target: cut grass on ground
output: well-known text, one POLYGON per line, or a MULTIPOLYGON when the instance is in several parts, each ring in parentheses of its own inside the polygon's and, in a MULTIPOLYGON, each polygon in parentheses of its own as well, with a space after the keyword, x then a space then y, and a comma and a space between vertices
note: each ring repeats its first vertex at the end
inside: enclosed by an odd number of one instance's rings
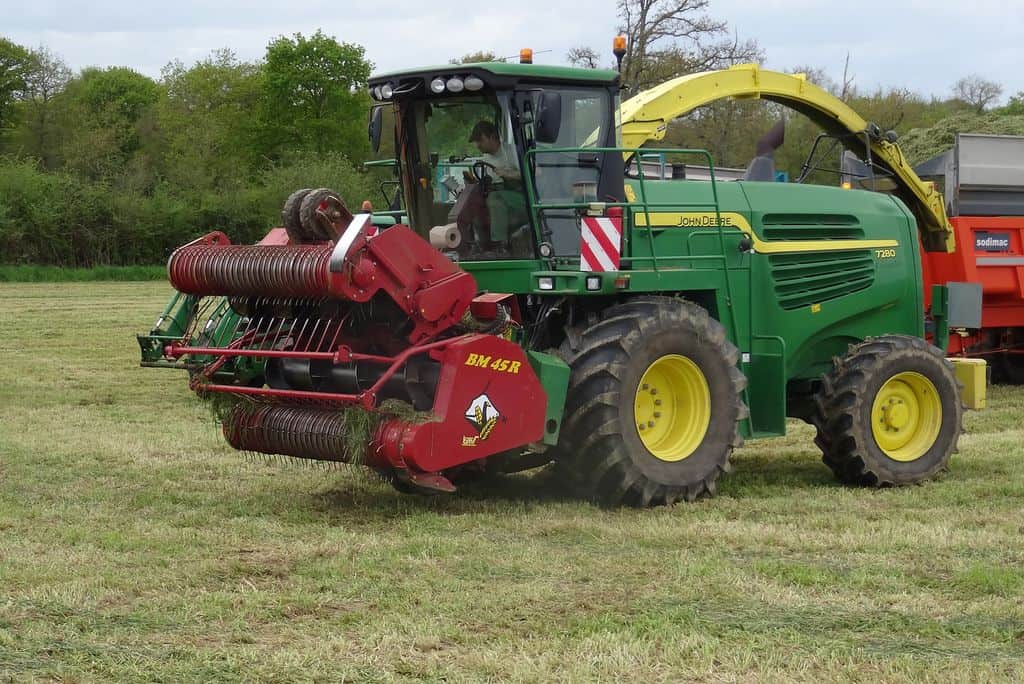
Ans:
POLYGON ((559 496, 547 474, 513 477, 450 497, 406 497, 362 474, 246 460, 225 446, 206 408, 190 397, 183 373, 139 368, 134 333, 147 330, 170 291, 161 283, 0 285, 0 624, 0 679, 82 681, 690 681, 1020 681, 1024 674, 1024 476, 1024 390, 996 388, 987 412, 967 414, 967 434, 948 474, 923 486, 881 491, 841 488, 820 462, 807 427, 795 424, 789 437, 751 443, 739 452, 717 498, 656 510, 604 510, 559 496))

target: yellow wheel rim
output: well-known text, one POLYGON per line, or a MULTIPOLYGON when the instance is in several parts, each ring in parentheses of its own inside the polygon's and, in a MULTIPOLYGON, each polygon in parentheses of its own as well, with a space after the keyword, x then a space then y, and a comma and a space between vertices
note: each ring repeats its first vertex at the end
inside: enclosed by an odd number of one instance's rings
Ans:
POLYGON ((938 393, 933 383, 927 377, 915 372, 904 372, 893 376, 880 388, 873 403, 871 415, 873 436, 880 449, 891 459, 902 462, 911 462, 923 456, 935 442, 939 434, 942 422, 942 407, 938 393))
POLYGON ((656 359, 644 373, 635 394, 634 414, 637 431, 641 441, 651 454, 662 461, 673 462, 683 460, 692 454, 702 442, 710 423, 710 392, 705 376, 697 365, 687 357, 671 354, 656 359))

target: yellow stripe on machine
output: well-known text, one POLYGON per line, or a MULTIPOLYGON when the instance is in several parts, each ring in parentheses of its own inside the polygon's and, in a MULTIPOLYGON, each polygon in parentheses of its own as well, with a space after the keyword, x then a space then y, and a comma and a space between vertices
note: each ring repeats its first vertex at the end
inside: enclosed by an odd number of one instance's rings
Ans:
POLYGON ((678 228, 701 229, 716 229, 721 221, 722 228, 735 228, 750 238, 755 252, 762 254, 801 253, 802 252, 825 252, 898 247, 900 242, 890 239, 862 240, 815 240, 793 241, 765 241, 755 234, 748 220, 742 214, 731 212, 649 212, 638 211, 633 214, 635 227, 647 227, 649 215, 651 227, 667 229, 678 228))

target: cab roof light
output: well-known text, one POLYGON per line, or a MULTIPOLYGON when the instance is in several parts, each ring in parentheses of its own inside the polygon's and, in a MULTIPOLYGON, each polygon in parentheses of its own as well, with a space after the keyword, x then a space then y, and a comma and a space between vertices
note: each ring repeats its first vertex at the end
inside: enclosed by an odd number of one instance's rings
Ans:
POLYGON ((614 37, 613 42, 613 53, 616 57, 618 69, 621 73, 622 61, 626 53, 627 43, 626 35, 620 34, 614 37))
POLYGON ((520 64, 533 64, 533 48, 522 48, 520 51, 520 64))

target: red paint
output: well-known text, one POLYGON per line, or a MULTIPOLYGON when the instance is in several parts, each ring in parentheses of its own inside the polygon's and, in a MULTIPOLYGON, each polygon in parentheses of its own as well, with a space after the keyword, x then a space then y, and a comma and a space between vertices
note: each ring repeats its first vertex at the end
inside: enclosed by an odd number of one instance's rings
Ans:
POLYGON ((271 246, 284 246, 290 244, 290 240, 285 229, 282 227, 277 227, 270 230, 264 238, 257 243, 258 245, 271 246))
POLYGON ((944 285, 950 282, 969 282, 981 284, 983 293, 982 332, 964 337, 951 335, 948 353, 964 355, 971 346, 984 345, 986 354, 994 351, 992 337, 997 341, 1003 328, 1024 327, 1024 265, 998 262, 1024 259, 1024 217, 987 217, 959 216, 951 219, 956 243, 956 253, 921 252, 926 310, 931 308, 931 285, 936 284, 944 285), (975 238, 980 233, 995 233, 1009 235, 1009 248, 1003 251, 988 251, 976 249, 975 238), (988 263, 977 263, 982 258, 988 263))
POLYGON ((484 293, 476 296, 471 303, 471 313, 479 320, 495 320, 498 316, 498 305, 504 306, 514 322, 522 324, 522 317, 516 296, 508 293, 484 293))
POLYGON ((333 243, 310 245, 224 245, 219 240, 220 233, 212 233, 175 251, 168 262, 168 276, 175 289, 186 294, 205 295, 315 298, 325 296, 365 303, 382 290, 408 315, 414 324, 408 336, 409 343, 416 344, 432 337, 458 323, 477 292, 475 280, 406 226, 396 225, 371 238, 360 238, 353 245, 340 273, 329 270, 333 243))
POLYGON ((446 348, 442 356, 442 368, 432 412, 438 420, 415 424, 393 419, 382 426, 372 452, 375 459, 392 467, 424 472, 437 472, 528 444, 542 438, 546 413, 546 395, 523 350, 516 344, 492 335, 468 335, 446 348), (482 426, 466 417, 475 403, 480 407, 485 421, 482 426), (490 416, 496 417, 492 427, 486 428, 490 416), (510 372, 513 363, 518 363, 517 372, 510 372))

